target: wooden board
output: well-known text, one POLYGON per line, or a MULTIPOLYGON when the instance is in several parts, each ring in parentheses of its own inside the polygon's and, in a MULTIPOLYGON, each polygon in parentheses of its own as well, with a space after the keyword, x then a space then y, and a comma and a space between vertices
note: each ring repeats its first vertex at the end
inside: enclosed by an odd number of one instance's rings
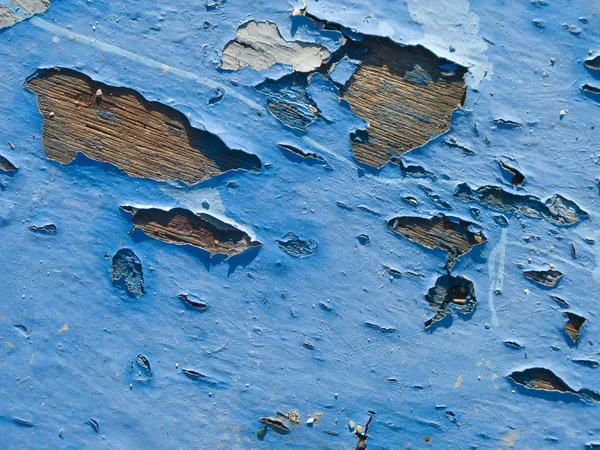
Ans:
POLYGON ((149 102, 138 93, 130 89, 112 87, 94 81, 85 75, 68 69, 53 69, 41 73, 28 82, 27 87, 38 95, 38 106, 44 118, 43 129, 43 141, 48 158, 66 164, 74 160, 79 151, 92 159, 113 164, 131 176, 159 180, 179 180, 189 185, 194 184, 230 170, 240 169, 261 171, 261 163, 257 157, 238 150, 230 150, 219 137, 206 131, 192 128, 187 118, 177 110, 156 102, 149 102))

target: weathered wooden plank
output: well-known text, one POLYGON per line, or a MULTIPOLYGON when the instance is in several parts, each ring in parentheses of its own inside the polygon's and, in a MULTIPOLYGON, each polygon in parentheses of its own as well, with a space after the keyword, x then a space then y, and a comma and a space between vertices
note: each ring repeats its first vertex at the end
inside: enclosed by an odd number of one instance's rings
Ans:
POLYGON ((190 185, 231 170, 242 169, 260 172, 261 164, 257 157, 238 150, 230 150, 219 137, 209 132, 191 127, 187 118, 177 110, 157 102, 150 102, 132 89, 112 87, 95 81, 83 74, 67 69, 52 69, 40 73, 28 81, 27 87, 38 95, 38 105, 43 117, 43 141, 48 158, 66 164, 74 160, 79 151, 92 159, 113 164, 133 177, 148 178, 159 180, 179 180, 190 185))
POLYGON ((466 92, 466 86, 463 78, 467 70, 462 66, 444 67, 449 61, 439 58, 431 52, 422 47, 405 47, 385 38, 366 36, 359 42, 349 42, 343 49, 362 62, 342 91, 341 96, 350 103, 353 111, 368 122, 367 132, 359 131, 352 135, 352 146, 356 159, 363 163, 378 167, 385 165, 393 156, 399 156, 410 150, 423 145, 432 138, 449 130, 452 112, 463 105, 466 92))

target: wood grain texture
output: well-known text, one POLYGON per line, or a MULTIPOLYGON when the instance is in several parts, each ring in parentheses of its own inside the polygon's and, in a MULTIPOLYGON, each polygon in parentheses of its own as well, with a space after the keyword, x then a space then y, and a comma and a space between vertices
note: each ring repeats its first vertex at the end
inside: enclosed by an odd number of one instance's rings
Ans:
POLYGON ((257 157, 238 150, 230 150, 219 137, 206 131, 193 128, 186 117, 177 110, 156 102, 149 102, 132 89, 111 87, 94 81, 83 74, 67 69, 52 69, 40 73, 28 81, 27 87, 38 96, 39 109, 44 118, 43 127, 43 140, 48 159, 67 164, 74 160, 79 151, 91 159, 115 165, 131 176, 159 180, 179 180, 189 185, 197 183, 230 170, 242 169, 254 171, 261 171, 261 163, 257 157))
POLYGON ((120 206, 123 210, 133 214, 133 227, 141 229, 144 233, 151 237, 165 242, 177 244, 188 244, 208 251, 211 255, 218 254, 233 256, 243 252, 249 248, 261 246, 261 242, 253 241, 249 235, 243 231, 210 215, 203 213, 196 214, 191 211, 181 208, 174 208, 168 211, 155 208, 143 209, 130 206, 120 206))
POLYGON ((391 219, 388 223, 388 228, 392 231, 411 241, 432 249, 440 249, 448 252, 447 265, 451 268, 459 256, 468 252, 476 245, 484 243, 487 239, 484 235, 482 231, 472 231, 470 226, 475 225, 468 221, 454 218, 450 218, 442 214, 429 218, 405 216, 391 219))
POLYGON ((436 56, 422 47, 405 47, 384 38, 366 36, 363 41, 348 44, 347 52, 362 62, 341 93, 342 98, 349 102, 354 113, 368 122, 367 132, 358 132, 352 136, 352 147, 357 161, 380 168, 392 158, 420 146, 449 129, 452 112, 463 105, 467 87, 463 79, 467 69, 457 65, 455 70, 445 70, 439 67, 450 62, 436 56))

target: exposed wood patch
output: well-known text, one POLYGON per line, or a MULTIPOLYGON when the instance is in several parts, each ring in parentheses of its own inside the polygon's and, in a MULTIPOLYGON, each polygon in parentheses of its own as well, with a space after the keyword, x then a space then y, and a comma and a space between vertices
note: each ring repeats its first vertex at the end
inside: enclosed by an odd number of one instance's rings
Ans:
POLYGON ((439 58, 431 52, 420 46, 406 47, 385 38, 366 36, 359 42, 348 41, 342 50, 361 63, 342 91, 340 96, 349 102, 354 113, 368 122, 367 131, 358 131, 351 136, 354 155, 359 162, 382 168, 394 155, 401 155, 410 150, 423 145, 432 138, 449 130, 452 112, 463 105, 466 92, 466 85, 463 78, 468 69, 455 65, 449 65, 449 61, 439 58))
POLYGON ((222 53, 222 69, 228 69, 237 70, 249 65, 256 70, 266 69, 277 63, 291 65, 294 71, 309 72, 321 66, 322 62, 330 56, 330 52, 321 45, 296 41, 286 41, 281 35, 276 24, 268 22, 262 22, 250 21, 237 28, 236 38, 227 44, 222 53))
POLYGON ((571 312, 564 312, 567 318, 567 321, 565 327, 565 331, 569 336, 574 344, 578 343, 581 330, 586 321, 586 318, 571 312))
POLYGON ((30 231, 39 232, 50 234, 53 235, 57 233, 57 229, 56 225, 52 224, 45 224, 47 225, 39 226, 34 226, 36 225, 29 226, 30 231))
POLYGON ((440 214, 429 218, 405 216, 394 218, 388 221, 388 228, 392 231, 411 241, 432 249, 436 248, 448 252, 447 265, 450 269, 460 256, 468 252, 475 246, 484 243, 487 239, 478 225, 468 221, 440 214))
POLYGON ((593 403, 600 402, 600 396, 597 392, 584 388, 576 390, 571 387, 549 369, 543 368, 536 367, 526 369, 522 371, 515 371, 507 376, 516 383, 524 386, 529 389, 564 393, 576 395, 586 402, 593 403))
POLYGON ((524 271, 523 275, 530 280, 539 284, 550 287, 554 287, 559 280, 564 276, 560 271, 554 270, 545 270, 543 271, 531 270, 528 271, 524 271))
POLYGON ((496 186, 482 186, 474 191, 467 183, 462 183, 457 186, 453 197, 458 200, 470 202, 475 201, 485 205, 491 209, 510 214, 519 213, 532 218, 542 218, 558 226, 569 226, 589 218, 588 213, 583 210, 574 202, 558 194, 554 195, 543 202, 538 197, 531 195, 518 195, 496 186))
POLYGON ((261 242, 253 241, 247 233, 210 215, 203 213, 196 214, 183 208, 174 208, 168 211, 155 208, 143 209, 127 206, 121 206, 122 209, 133 214, 133 227, 141 229, 144 233, 151 237, 165 242, 177 244, 187 244, 204 249, 212 255, 219 254, 234 256, 252 247, 262 246, 261 242))
POLYGON ((238 150, 230 150, 219 137, 206 131, 192 128, 186 116, 171 107, 155 102, 150 102, 131 89, 112 87, 94 81, 85 75, 68 69, 52 69, 39 73, 27 82, 27 87, 38 95, 38 105, 43 117, 43 141, 48 158, 66 164, 74 160, 79 151, 92 159, 113 164, 133 177, 150 178, 157 180, 180 180, 189 185, 194 184, 230 170, 242 169, 260 172, 261 164, 257 157, 238 150))
POLYGON ((207 309, 209 305, 205 302, 201 300, 190 294, 178 294, 178 297, 182 299, 185 303, 186 304, 192 308, 195 309, 203 311, 207 309))
POLYGON ((444 275, 437 279, 434 287, 429 290, 426 296, 426 300, 432 309, 436 311, 436 315, 425 322, 425 328, 429 327, 434 323, 442 319, 453 310, 455 310, 463 314, 469 315, 473 313, 477 304, 474 286, 471 280, 461 276, 444 275))

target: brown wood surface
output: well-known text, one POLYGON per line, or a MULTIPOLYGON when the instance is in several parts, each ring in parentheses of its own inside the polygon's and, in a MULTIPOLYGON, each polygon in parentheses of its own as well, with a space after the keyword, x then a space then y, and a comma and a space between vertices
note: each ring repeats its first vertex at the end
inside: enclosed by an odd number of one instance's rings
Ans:
POLYGON ((422 47, 404 47, 387 39, 368 36, 354 45, 366 48, 365 55, 359 67, 342 92, 342 97, 349 102, 355 114, 367 121, 369 142, 352 142, 352 147, 357 161, 377 167, 382 167, 394 156, 400 155, 412 149, 423 145, 434 137, 449 130, 452 112, 463 105, 466 88, 463 78, 466 72, 464 67, 457 66, 457 70, 452 74, 439 68, 440 64, 449 63, 422 47))
POLYGON ((471 250, 474 246, 482 243, 487 240, 482 232, 474 232, 469 230, 469 226, 474 224, 470 222, 458 219, 452 220, 441 214, 430 218, 404 216, 391 219, 388 223, 388 227, 394 232, 411 241, 432 249, 436 248, 444 250, 448 252, 447 264, 451 267, 459 256, 471 250))
POLYGON ((219 137, 206 131, 192 128, 184 115, 174 109, 156 102, 148 102, 138 93, 130 89, 112 87, 94 81, 85 75, 68 69, 52 69, 39 74, 27 83, 27 87, 38 95, 38 105, 43 118, 43 142, 48 158, 66 164, 74 160, 79 151, 92 159, 113 164, 131 176, 159 180, 179 180, 191 185, 230 170, 240 169, 261 171, 261 163, 257 157, 238 150, 230 150, 219 137))
POLYGON ((178 244, 187 244, 204 249, 212 254, 219 254, 233 256, 253 247, 261 246, 261 242, 253 241, 249 235, 243 231, 212 216, 203 213, 197 214, 182 208, 175 208, 168 211, 155 208, 141 209, 129 206, 120 206, 123 210, 133 214, 133 227, 141 229, 144 233, 153 238, 166 242, 178 244))

